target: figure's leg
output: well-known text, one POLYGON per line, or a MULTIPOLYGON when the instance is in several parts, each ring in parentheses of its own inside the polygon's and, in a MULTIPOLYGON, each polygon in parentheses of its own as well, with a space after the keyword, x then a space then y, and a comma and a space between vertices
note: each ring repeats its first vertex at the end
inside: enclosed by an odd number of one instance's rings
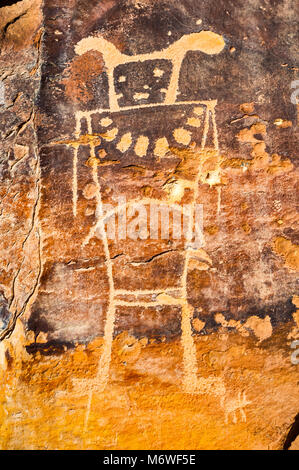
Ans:
POLYGON ((182 333, 181 338, 183 349, 184 382, 184 388, 186 392, 192 393, 196 392, 197 386, 197 366, 196 349, 192 332, 191 322, 193 313, 193 307, 188 304, 187 300, 182 301, 182 308, 181 327, 182 333))
MULTIPOLYGON (((112 260, 111 261, 107 235, 105 228, 103 207, 97 169, 97 165, 94 165, 93 170, 93 179, 97 187, 97 207, 99 228, 104 247, 109 287, 109 300, 104 331, 104 341, 102 353, 100 358, 96 380, 97 384, 97 388, 99 391, 103 391, 108 381, 109 371, 110 366, 115 319, 115 303, 114 286, 112 260)), ((93 148, 92 155, 95 155, 93 148)))
POLYGON ((115 307, 113 301, 109 306, 105 325, 104 336, 104 342, 100 360, 99 362, 97 375, 96 380, 97 391, 102 392, 105 388, 109 378, 109 372, 111 359, 113 338, 115 319, 115 307))
POLYGON ((246 416, 245 412, 241 407, 240 412, 242 420, 242 422, 246 422, 246 416))
MULTIPOLYGON (((94 163, 92 171, 93 180, 97 188, 96 196, 97 198, 97 206, 98 220, 97 222, 104 248, 109 286, 109 300, 104 331, 104 340, 101 355, 99 362, 96 376, 90 390, 84 424, 84 434, 86 433, 88 424, 92 401, 93 391, 102 392, 105 388, 109 378, 109 373, 111 358, 115 318, 115 301, 112 262, 110 256, 108 241, 105 229, 103 207, 101 195, 101 190, 97 170, 97 164, 94 163)), ((93 146, 91 146, 91 156, 95 158, 95 150, 93 146)))
POLYGON ((104 340, 102 349, 101 354, 95 379, 92 381, 88 399, 84 422, 84 436, 86 433, 91 409, 93 394, 94 390, 98 393, 103 392, 106 386, 109 379, 109 374, 111 359, 113 339, 114 328, 115 322, 115 302, 113 292, 110 295, 109 304, 107 312, 105 327, 104 332, 104 340))

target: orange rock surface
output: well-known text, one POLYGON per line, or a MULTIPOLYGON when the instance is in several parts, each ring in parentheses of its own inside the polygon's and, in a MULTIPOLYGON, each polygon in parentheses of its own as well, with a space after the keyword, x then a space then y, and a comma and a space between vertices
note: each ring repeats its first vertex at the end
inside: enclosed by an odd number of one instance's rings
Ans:
POLYGON ((264 7, 218 0, 212 8, 205 2, 174 1, 166 5, 162 0, 96 2, 91 12, 89 1, 23 0, 0 9, 0 449, 95 449, 110 450, 235 449, 298 449, 299 356, 298 237, 298 165, 296 141, 298 134, 298 106, 292 33, 295 0, 284 0, 275 9, 270 2, 264 7), (169 205, 203 205, 202 245, 195 248, 176 238, 175 226, 165 238, 108 239, 102 203, 112 206, 122 196, 149 205, 155 200, 162 204, 164 216, 169 205))
POLYGON ((196 347, 199 364, 198 377, 216 377, 221 379, 225 387, 223 394, 214 394, 213 389, 207 394, 189 394, 182 391, 182 348, 179 341, 168 343, 139 340, 124 332, 114 340, 111 370, 111 377, 105 391, 98 390, 95 378, 102 347, 102 339, 95 340, 86 346, 79 345, 74 349, 55 351, 45 347, 29 355, 24 347, 29 344, 19 323, 14 339, 4 341, 5 352, 1 350, 1 362, 2 366, 0 400, 1 406, 0 449, 7 449, 179 449, 281 449, 297 411, 298 403, 298 373, 295 366, 290 367, 290 349, 282 339, 288 334, 289 324, 263 342, 261 348, 255 336, 242 337, 237 331, 228 333, 225 328, 217 333, 196 338, 196 347))

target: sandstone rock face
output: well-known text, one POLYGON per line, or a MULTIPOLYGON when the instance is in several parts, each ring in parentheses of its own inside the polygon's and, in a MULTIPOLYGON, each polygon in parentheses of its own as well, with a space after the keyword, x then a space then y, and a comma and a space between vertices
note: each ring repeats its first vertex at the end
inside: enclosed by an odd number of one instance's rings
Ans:
POLYGON ((148 0, 71 1, 51 0, 23 0, 0 8, 0 135, 0 224, 1 230, 0 303, 1 449, 266 449, 297 448, 298 422, 299 303, 297 282, 299 266, 298 229, 298 166, 296 157, 298 81, 295 1, 204 2, 148 0))

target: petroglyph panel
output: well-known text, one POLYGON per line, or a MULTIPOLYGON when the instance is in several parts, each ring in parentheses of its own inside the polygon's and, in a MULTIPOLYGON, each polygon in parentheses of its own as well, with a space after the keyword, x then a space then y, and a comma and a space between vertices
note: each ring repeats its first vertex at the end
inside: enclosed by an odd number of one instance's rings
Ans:
POLYGON ((297 376, 294 345, 298 338, 297 272, 298 264, 297 161, 296 157, 297 107, 294 101, 296 74, 293 0, 283 0, 279 5, 237 2, 170 2, 146 0, 76 1, 49 0, 43 4, 42 28, 33 32, 33 2, 24 0, 6 8, 0 19, 0 76, 5 88, 5 102, 1 103, 0 208, 3 256, 0 272, 0 339, 14 333, 0 345, 0 364, 6 380, 0 398, 6 408, 0 409, 3 424, 0 446, 14 448, 30 446, 92 448, 281 448, 298 411, 297 376), (39 411, 29 421, 25 403, 39 411), (159 211, 158 221, 151 225, 155 210, 159 211))

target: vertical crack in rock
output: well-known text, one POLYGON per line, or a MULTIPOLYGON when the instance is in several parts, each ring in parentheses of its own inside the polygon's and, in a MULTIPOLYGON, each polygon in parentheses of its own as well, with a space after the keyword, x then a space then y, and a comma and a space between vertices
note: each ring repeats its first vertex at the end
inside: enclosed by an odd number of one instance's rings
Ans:
MULTIPOLYGON (((32 235, 37 237, 38 263, 37 274, 32 288, 29 294, 25 300, 21 308, 18 308, 18 301, 16 293, 16 287, 19 277, 25 262, 31 256, 31 252, 24 255, 21 264, 13 278, 12 285, 12 296, 9 303, 10 318, 7 325, 0 334, 0 341, 10 337, 14 330, 18 318, 23 315, 27 308, 29 308, 35 298, 35 295, 38 289, 42 268, 41 230, 39 222, 39 215, 41 192, 40 167, 38 149, 37 139, 34 122, 34 106, 29 119, 24 123, 22 123, 21 128, 28 125, 31 121, 34 135, 34 153, 36 161, 36 180, 35 185, 36 197, 32 209, 31 221, 28 232, 25 237, 22 243, 22 249, 24 252, 25 245, 29 242, 32 235)), ((39 65, 39 58, 37 62, 39 65)), ((19 128, 18 133, 21 132, 19 128)))
POLYGON ((38 267, 36 279, 30 292, 20 310, 18 308, 16 298, 16 284, 23 267, 25 259, 24 255, 22 262, 13 279, 12 286, 12 297, 9 304, 9 308, 11 315, 11 317, 7 325, 0 334, 0 341, 1 341, 9 337, 13 332, 18 318, 23 315, 27 308, 31 305, 34 300, 39 284, 42 268, 42 256, 41 235, 41 231, 39 223, 38 215, 40 204, 40 177, 38 177, 36 184, 37 196, 33 208, 31 226, 22 244, 22 249, 28 242, 34 231, 38 240, 38 267))
MULTIPOLYGON (((13 137, 13 141, 10 145, 10 149, 14 149, 17 144, 19 137, 23 135, 29 125, 32 136, 32 147, 31 164, 34 169, 33 175, 35 196, 31 209, 31 214, 28 225, 28 229, 21 244, 22 260, 13 277, 11 284, 11 297, 6 306, 7 313, 4 319, 2 319, 2 330, 0 330, 0 341, 10 337, 16 326, 17 319, 25 313, 33 303, 37 293, 42 270, 42 253, 41 230, 39 219, 39 214, 41 194, 41 188, 40 167, 38 143, 35 125, 35 104, 40 85, 41 47, 42 35, 43 31, 41 27, 37 32, 35 64, 32 71, 37 78, 37 83, 33 92, 32 101, 32 106, 28 117, 16 125, 6 133, 4 140, 13 137)), ((10 169, 11 180, 1 202, 10 195, 11 190, 15 176, 12 172, 15 171, 17 166, 26 161, 26 157, 30 162, 30 155, 25 154, 11 164, 10 169)), ((2 30, 2 40, 4 37, 9 27, 23 17, 28 13, 28 8, 5 24, 2 30)), ((2 81, 12 77, 17 73, 18 69, 11 73, 7 72, 2 75, 2 81)), ((19 92, 9 105, 4 109, 12 108, 22 94, 19 92)), ((18 2, 10 2, 11 5, 18 2)))
POLYGON ((282 450, 289 450, 292 444, 296 439, 299 435, 299 413, 298 413, 295 418, 293 423, 288 433, 284 443, 283 446, 282 450))
POLYGON ((19 124, 14 128, 7 133, 4 137, 4 139, 8 139, 9 138, 13 135, 15 134, 15 139, 22 133, 32 120, 32 113, 31 113, 28 119, 23 122, 22 122, 19 124))

